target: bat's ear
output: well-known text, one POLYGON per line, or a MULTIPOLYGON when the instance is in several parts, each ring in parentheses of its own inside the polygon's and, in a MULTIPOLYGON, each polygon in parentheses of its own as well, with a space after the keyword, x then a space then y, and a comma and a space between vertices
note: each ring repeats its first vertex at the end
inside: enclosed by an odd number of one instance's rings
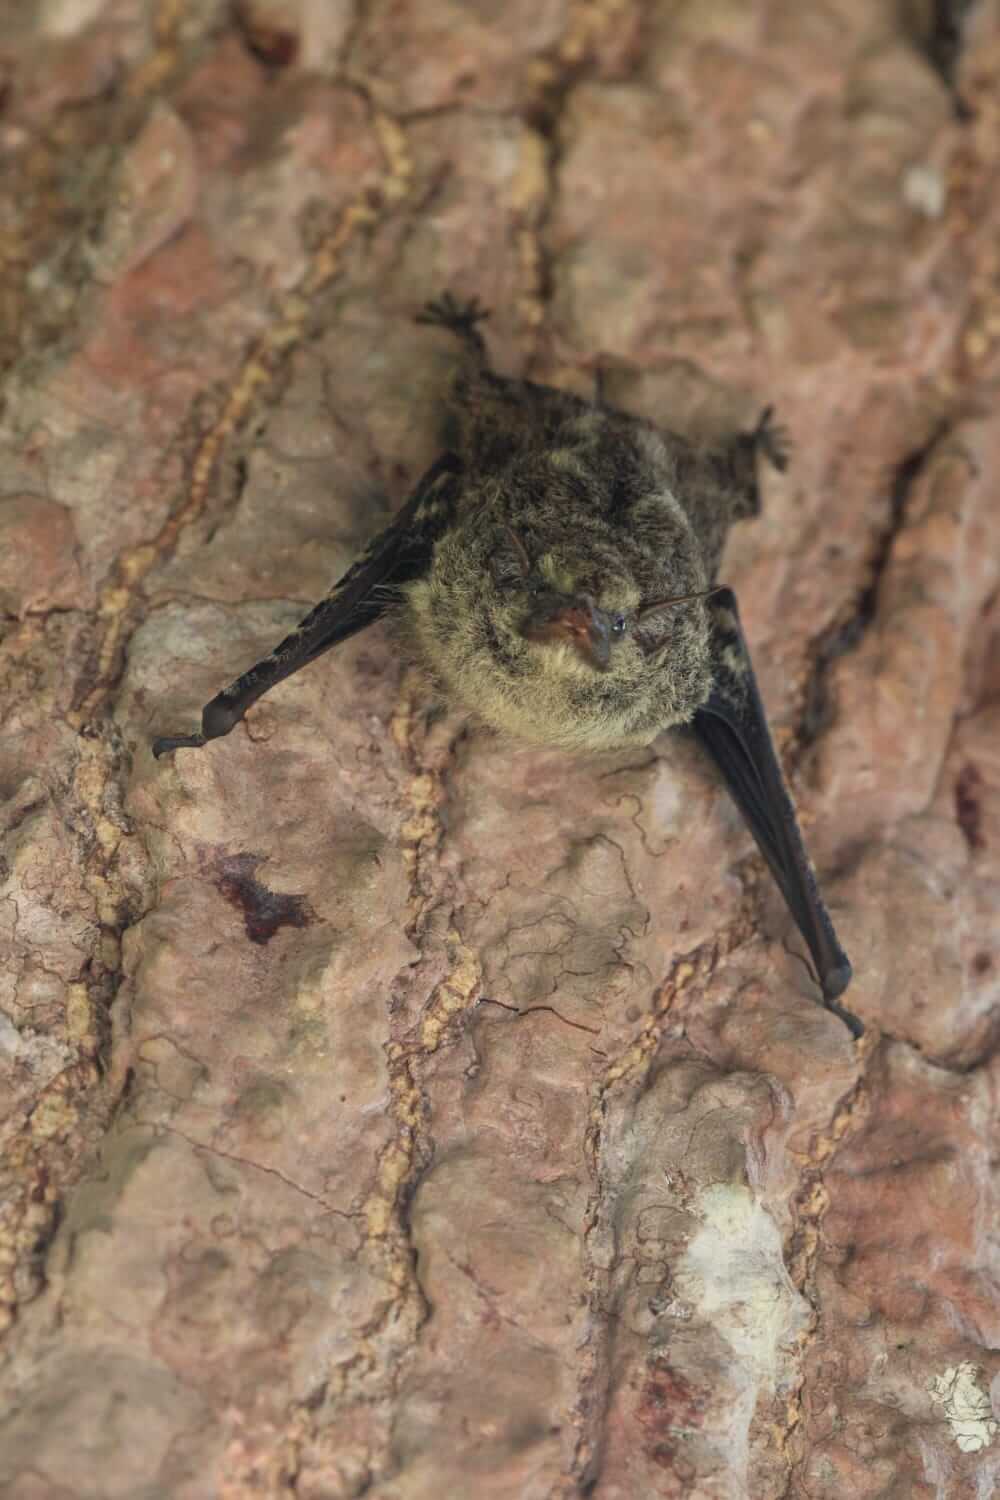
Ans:
POLYGON ((718 768, 757 843, 811 952, 825 1007, 840 1018, 857 1038, 864 1033, 861 1021, 835 1002, 849 985, 853 972, 821 897, 775 751, 732 589, 720 588, 708 604, 712 622, 713 688, 706 703, 697 711, 692 728, 718 768))

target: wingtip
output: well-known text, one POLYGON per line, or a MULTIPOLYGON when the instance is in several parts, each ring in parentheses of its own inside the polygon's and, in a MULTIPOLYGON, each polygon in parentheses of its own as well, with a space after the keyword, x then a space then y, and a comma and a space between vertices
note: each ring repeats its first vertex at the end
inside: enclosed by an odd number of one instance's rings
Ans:
POLYGON ((841 960, 824 973, 821 987, 825 1007, 845 1024, 855 1039, 862 1037, 865 1031, 863 1023, 850 1011, 836 1003, 849 986, 853 976, 852 966, 846 955, 842 955, 841 960))

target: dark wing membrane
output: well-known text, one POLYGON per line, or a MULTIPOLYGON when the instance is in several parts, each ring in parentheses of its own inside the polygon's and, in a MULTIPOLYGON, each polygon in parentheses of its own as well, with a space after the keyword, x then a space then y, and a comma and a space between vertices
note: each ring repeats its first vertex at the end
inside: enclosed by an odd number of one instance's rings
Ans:
POLYGON ((275 685, 376 620, 392 604, 400 601, 400 587, 429 568, 434 545, 453 515, 461 463, 454 454, 446 453, 428 470, 405 505, 325 597, 273 651, 219 693, 203 710, 201 733, 154 739, 152 748, 155 757, 180 748, 197 748, 230 732, 254 702, 275 685))
POLYGON ((759 847, 808 946, 815 965, 826 1008, 839 1017, 857 1038, 865 1029, 853 1014, 835 1003, 851 981, 852 967, 838 940, 829 913, 819 893, 769 731, 745 638, 740 625, 735 595, 728 589, 719 589, 708 606, 712 615, 714 679, 712 693, 695 715, 693 729, 716 764, 759 847))

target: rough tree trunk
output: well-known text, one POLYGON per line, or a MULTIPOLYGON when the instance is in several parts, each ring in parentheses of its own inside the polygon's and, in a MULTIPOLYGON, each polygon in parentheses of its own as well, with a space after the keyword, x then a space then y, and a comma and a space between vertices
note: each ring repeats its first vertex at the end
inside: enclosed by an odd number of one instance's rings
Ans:
POLYGON ((932 63, 928 6, 877 2, 401 1, 243 5, 51 0, 6 11, 2 284, 8 361, 0 513, 2 898, 4 1087, 0 1493, 22 1500, 269 1495, 390 1500, 985 1496, 996 1482, 1000 1444, 988 1401, 998 1341, 995 1139, 1000 948, 1000 430, 992 394, 1000 367, 1000 16, 995 2, 971 8, 957 78, 965 119, 932 63), (690 742, 668 735, 649 752, 586 761, 512 748, 450 719, 433 721, 378 626, 273 692, 228 740, 156 764, 149 736, 195 724, 202 703, 267 648, 353 557, 437 452, 448 340, 413 325, 412 312, 445 286, 483 298, 500 365, 588 393, 601 356, 618 402, 687 431, 731 424, 773 402, 797 445, 789 475, 767 477, 764 516, 737 528, 726 557, 816 862, 857 976, 848 1000, 870 1027, 862 1046, 816 1006, 783 909, 733 809, 690 742))

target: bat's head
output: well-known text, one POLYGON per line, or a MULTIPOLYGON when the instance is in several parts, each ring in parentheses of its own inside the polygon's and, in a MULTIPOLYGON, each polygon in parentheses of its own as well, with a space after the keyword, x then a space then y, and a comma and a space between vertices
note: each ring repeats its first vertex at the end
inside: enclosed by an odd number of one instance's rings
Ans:
POLYGON ((565 511, 552 517, 544 509, 528 518, 478 515, 439 541, 430 575, 409 588, 409 617, 421 657, 449 695, 496 728, 520 738, 582 751, 649 743, 666 726, 690 720, 710 686, 709 625, 703 598, 693 597, 707 586, 698 552, 672 513, 654 527, 616 527, 581 516, 579 526, 566 525, 565 511))

